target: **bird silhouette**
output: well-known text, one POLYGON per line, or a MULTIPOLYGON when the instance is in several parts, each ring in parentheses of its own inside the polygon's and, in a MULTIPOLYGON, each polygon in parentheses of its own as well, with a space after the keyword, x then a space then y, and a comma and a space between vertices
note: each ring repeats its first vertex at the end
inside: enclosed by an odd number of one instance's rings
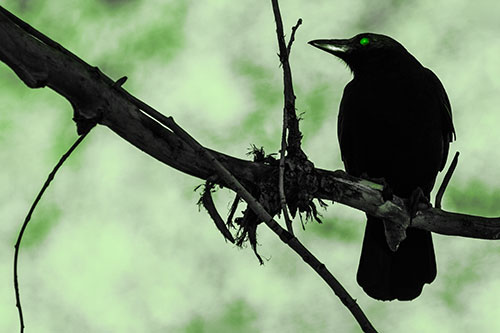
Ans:
MULTIPOLYGON (((400 43, 388 36, 371 33, 363 33, 348 39, 322 39, 310 41, 310 44, 343 60, 353 72, 353 79, 345 86, 338 117, 338 138, 343 162, 348 173, 355 176, 373 179, 383 179, 394 194, 404 198, 419 198, 414 193, 421 193, 428 201, 438 172, 442 170, 446 162, 450 143, 456 138, 452 119, 451 106, 444 88, 437 76, 430 70, 422 66, 400 43)), ((390 249, 386 240, 383 220, 367 214, 367 221, 357 275, 357 282, 369 296, 378 300, 412 300, 420 295, 424 284, 432 282, 436 276, 436 262, 431 233, 427 231, 409 227, 406 232, 407 236, 395 252, 390 249)))

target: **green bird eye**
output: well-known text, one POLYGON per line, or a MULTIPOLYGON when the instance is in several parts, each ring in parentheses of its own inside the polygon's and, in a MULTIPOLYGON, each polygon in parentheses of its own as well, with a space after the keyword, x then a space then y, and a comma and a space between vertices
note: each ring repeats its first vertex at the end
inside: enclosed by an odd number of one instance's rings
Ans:
POLYGON ((369 38, 365 37, 363 39, 362 37, 360 41, 359 42, 360 44, 364 46, 370 43, 370 42, 369 38))

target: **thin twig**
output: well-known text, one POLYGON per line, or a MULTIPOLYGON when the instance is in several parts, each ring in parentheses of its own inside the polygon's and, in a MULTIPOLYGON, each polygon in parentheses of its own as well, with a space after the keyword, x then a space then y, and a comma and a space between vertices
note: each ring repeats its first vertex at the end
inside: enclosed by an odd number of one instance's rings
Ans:
MULTIPOLYGON (((289 52, 284 37, 283 26, 280 12, 278 2, 277 0, 272 0, 272 4, 276 25, 276 32, 278 41, 280 62, 281 62, 283 70, 284 96, 284 112, 286 112, 288 116, 287 120, 288 122, 288 145, 287 149, 289 153, 289 157, 293 157, 296 155, 303 154, 301 147, 301 141, 302 135, 300 131, 297 117, 295 111, 295 98, 292 82, 292 76, 288 58, 289 52)), ((299 23, 295 26, 298 27, 299 23)))
POLYGON ((21 242, 25 231, 33 213, 44 193, 54 178, 56 173, 66 160, 84 139, 90 131, 87 131, 80 136, 73 144, 69 149, 60 159, 56 165, 48 176, 42 188, 35 199, 21 227, 17 240, 15 244, 14 261, 14 284, 16 300, 16 306, 18 309, 20 324, 20 333, 24 332, 24 328, 25 328, 21 303, 20 296, 18 278, 18 260, 21 242))
POLYGON ((279 193, 281 209, 283 213, 284 218, 287 229, 290 234, 294 235, 293 230, 292 222, 289 215, 288 211, 284 186, 285 162, 285 157, 287 145, 286 140, 287 129, 288 123, 287 118, 287 114, 284 109, 283 115, 283 119, 281 145, 279 167, 279 193))
MULTIPOLYGON (((278 39, 280 50, 280 60, 283 65, 284 77, 284 86, 285 104, 283 110, 283 119, 281 143, 279 170, 279 193, 281 209, 284 217, 287 229, 293 236, 293 226, 288 211, 286 197, 284 188, 285 158, 287 147, 287 133, 289 133, 289 114, 292 113, 295 115, 295 97, 293 93, 293 87, 291 77, 291 72, 288 61, 291 49, 295 36, 296 31, 302 22, 300 18, 292 30, 291 36, 286 50, 286 54, 283 54, 282 43, 284 46, 284 37, 282 31, 282 24, 277 24, 278 39), (294 97, 290 99, 286 97, 292 96, 294 97), (281 34, 279 31, 281 28, 281 34)), ((275 8, 275 18, 277 12, 280 17, 278 7, 275 8)))
POLYGON ((287 47, 287 51, 288 57, 290 54, 292 45, 295 39, 295 35, 296 31, 298 28, 302 23, 302 19, 300 17, 294 27, 292 27, 292 31, 289 42, 288 43, 287 47))
POLYGON ((212 153, 203 147, 193 138, 179 126, 175 122, 172 117, 167 117, 168 127, 181 138, 198 153, 213 165, 218 174, 231 188, 235 188, 240 196, 246 201, 249 206, 255 213, 278 237, 298 254, 310 267, 314 269, 329 286, 351 312, 358 322, 364 332, 377 332, 371 324, 356 302, 332 274, 328 270, 325 265, 318 260, 298 239, 283 229, 250 193, 212 154, 212 153))
POLYGON ((228 217, 226 223, 226 224, 228 228, 232 228, 233 226, 233 218, 239 203, 241 198, 240 197, 237 193, 236 195, 231 206, 228 217))
POLYGON ((214 222, 217 228, 222 234, 226 240, 229 240, 234 245, 235 241, 232 235, 228 229, 225 223, 218 212, 216 208, 212 197, 212 193, 213 183, 207 181, 201 198, 201 202, 214 222))
POLYGON ((435 208, 441 208, 441 204, 442 198, 449 182, 454 172, 458 162, 459 152, 457 151, 446 173, 442 183, 436 195, 435 200, 435 208))
MULTIPOLYGON (((279 191, 281 210, 282 210, 288 232, 289 232, 293 235, 293 226, 288 212, 285 192, 284 187, 285 162, 285 158, 287 146, 287 135, 289 126, 288 117, 289 109, 288 111, 285 104, 283 111, 283 123, 282 127, 281 148, 280 152, 279 173, 279 191)), ((284 61, 288 62, 289 57, 292 45, 295 37, 295 33, 298 28, 302 22, 302 19, 299 18, 297 24, 293 27, 290 39, 287 48, 286 60, 281 59, 282 63, 284 61)), ((293 93, 293 87, 291 79, 289 85, 285 85, 285 91, 292 89, 292 95, 293 93)), ((295 113, 294 106, 293 104, 293 113, 295 113)), ((285 92, 285 97, 287 94, 285 92)), ((294 105, 294 99, 293 102, 294 105)))
MULTIPOLYGON (((291 37, 288 46, 286 46, 284 37, 282 20, 278 2, 278 0, 272 0, 272 4, 276 25, 276 30, 279 48, 280 59, 283 69, 284 93, 283 128, 282 135, 279 177, 279 187, 280 201, 287 227, 292 232, 291 222, 288 216, 284 190, 285 150, 287 148, 286 135, 288 130, 288 149, 289 157, 294 158, 300 155, 304 155, 301 149, 301 135, 298 122, 295 111, 295 98, 292 81, 292 76, 289 61, 289 56, 295 33, 302 22, 300 18, 297 23, 292 29, 291 37)), ((334 283, 329 284, 332 289, 351 312, 360 325, 364 332, 376 332, 376 331, 355 301, 347 292, 339 282, 335 279, 331 273, 324 269, 328 274, 328 280, 313 266, 312 266, 323 278, 327 283, 333 281, 334 283)), ((301 246, 297 238, 293 237, 292 240, 297 242, 301 246)), ((289 242, 288 245, 295 249, 289 242)), ((312 256, 308 250, 304 248, 308 253, 312 256)), ((298 252, 302 257, 302 252, 298 252)), ((315 261, 320 262, 313 257, 315 261)), ((321 264, 322 268, 325 265, 321 264)))

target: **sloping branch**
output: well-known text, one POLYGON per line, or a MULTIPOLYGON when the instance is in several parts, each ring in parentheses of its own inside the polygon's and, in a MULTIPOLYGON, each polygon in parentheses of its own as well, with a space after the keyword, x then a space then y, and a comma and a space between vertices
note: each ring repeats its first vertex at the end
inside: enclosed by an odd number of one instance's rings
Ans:
MULTIPOLYGON (((130 95, 96 67, 91 66, 53 41, 48 43, 45 36, 23 27, 11 21, 5 14, 6 10, 0 7, 0 60, 9 66, 28 87, 33 88, 49 87, 63 96, 70 102, 74 111, 74 119, 78 126, 84 126, 86 121, 94 121, 107 127, 133 145, 161 162, 182 172, 205 180, 216 174, 214 167, 199 157, 195 151, 173 132, 140 110, 138 106, 131 102, 130 95)), ((341 170, 333 171, 315 168, 313 173, 315 177, 301 183, 311 183, 312 197, 338 202, 378 217, 382 217, 402 225, 409 223, 409 216, 404 204, 404 200, 396 197, 391 201, 384 201, 381 192, 382 186, 369 181, 350 176, 341 170)), ((412 220, 412 226, 445 235, 484 239, 498 239, 500 235, 500 218, 491 218, 447 212, 436 208, 430 208, 418 212, 417 216, 412 220)), ((277 181, 268 175, 278 175, 277 166, 240 159, 209 149, 210 153, 242 183, 252 188, 265 181, 277 181)), ((218 184, 234 190, 230 185, 219 179, 218 184)))

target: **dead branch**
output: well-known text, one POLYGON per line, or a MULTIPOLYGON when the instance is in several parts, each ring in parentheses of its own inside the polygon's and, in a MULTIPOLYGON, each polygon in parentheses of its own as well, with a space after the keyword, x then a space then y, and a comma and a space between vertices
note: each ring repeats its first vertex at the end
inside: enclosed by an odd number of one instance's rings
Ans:
POLYGON ((441 204, 442 198, 449 182, 458 163, 459 152, 457 151, 455 154, 453 159, 447 171, 443 180, 435 197, 435 205, 433 205, 437 208, 441 208, 441 204))
MULTIPOLYGON (((105 126, 142 151, 165 164, 182 172, 204 180, 216 174, 215 168, 209 163, 201 159, 194 150, 170 130, 144 113, 125 96, 123 91, 115 86, 115 82, 104 74, 97 68, 93 67, 60 46, 54 47, 43 41, 38 31, 36 36, 25 30, 3 14, 7 11, 0 6, 0 60, 6 64, 31 88, 49 87, 66 98, 73 105, 76 122, 95 120, 99 124, 105 126)), ((369 181, 349 176, 343 170, 331 171, 314 167, 313 173, 314 179, 300 181, 304 183, 312 183, 313 190, 311 194, 314 198, 338 202, 373 215, 399 223, 408 219, 403 199, 395 197, 392 201, 384 201, 381 194, 382 186, 369 181)), ((431 208, 419 212, 412 222, 412 226, 445 235, 484 239, 498 239, 500 234, 500 218, 491 218, 447 212, 436 208, 431 208)), ((268 175, 277 175, 277 166, 262 162, 255 162, 237 158, 209 149, 216 159, 238 179, 245 186, 257 187, 262 183, 268 181, 275 183, 276 179, 268 175)), ((221 179, 217 184, 236 190, 221 179)), ((287 178, 287 182, 298 181, 287 178)))
POLYGON ((20 332, 23 333, 25 328, 19 288, 18 275, 18 261, 20 248, 23 237, 27 227, 36 208, 43 195, 50 185, 59 169, 73 152, 81 143, 89 132, 87 130, 75 141, 65 154, 63 154, 53 169, 49 174, 46 180, 31 206, 22 224, 15 244, 13 272, 14 276, 14 286, 16 301, 16 305, 18 312, 20 324, 20 332))
MULTIPOLYGON (((284 79, 284 93, 285 99, 283 111, 283 119, 281 143, 279 166, 279 191, 281 210, 283 214, 288 231, 293 235, 293 226, 288 211, 284 186, 285 162, 285 157, 288 145, 287 140, 287 135, 290 131, 290 128, 299 128, 298 122, 295 111, 295 98, 293 98, 289 101, 286 99, 294 96, 291 75, 291 71, 289 63, 289 58, 296 31, 302 22, 302 18, 298 20, 296 25, 292 29, 292 33, 285 54, 282 54, 283 50, 283 46, 285 43, 282 28, 281 16, 277 2, 273 2, 273 8, 277 29, 276 31, 280 50, 280 62, 283 67, 284 79)), ((300 148, 301 137, 295 137, 298 141, 298 147, 300 148)), ((293 158, 295 156, 288 156, 289 158, 293 158)))

